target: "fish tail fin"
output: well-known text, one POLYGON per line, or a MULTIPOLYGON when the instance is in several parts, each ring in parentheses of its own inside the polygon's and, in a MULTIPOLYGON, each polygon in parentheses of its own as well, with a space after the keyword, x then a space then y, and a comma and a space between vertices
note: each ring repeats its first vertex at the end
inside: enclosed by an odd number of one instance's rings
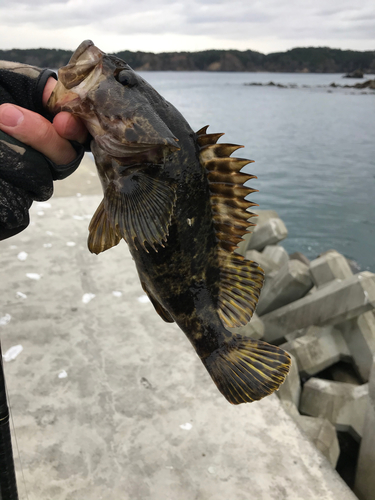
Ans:
POLYGON ((277 390, 284 381, 289 369, 291 362, 290 356, 282 349, 264 342, 240 336, 235 334, 231 340, 214 351, 206 358, 202 360, 210 375, 220 391, 230 403, 237 404, 259 400, 277 390))

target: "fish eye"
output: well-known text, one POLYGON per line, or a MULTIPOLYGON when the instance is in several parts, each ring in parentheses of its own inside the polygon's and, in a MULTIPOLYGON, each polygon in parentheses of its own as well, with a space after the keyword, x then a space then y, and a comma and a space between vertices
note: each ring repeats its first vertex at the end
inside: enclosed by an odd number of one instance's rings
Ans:
POLYGON ((123 85, 123 86, 132 87, 136 84, 136 82, 133 74, 127 70, 123 70, 118 73, 116 77, 117 81, 123 85))

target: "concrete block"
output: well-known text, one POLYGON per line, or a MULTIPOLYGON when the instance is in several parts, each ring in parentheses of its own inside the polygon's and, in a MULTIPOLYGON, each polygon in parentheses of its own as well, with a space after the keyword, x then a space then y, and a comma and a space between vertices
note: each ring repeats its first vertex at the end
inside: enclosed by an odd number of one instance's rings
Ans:
POLYGON ((338 324, 375 308, 375 274, 365 271, 344 280, 331 282, 316 292, 262 316, 265 327, 265 340, 276 343, 281 341, 287 333, 312 325, 338 324))
POLYGON ((310 416, 326 418, 340 431, 350 432, 355 439, 359 440, 363 435, 364 421, 365 413, 368 401, 368 384, 364 384, 359 386, 316 378, 310 378, 304 385, 301 396, 300 408, 300 412, 310 416))
POLYGON ((304 330, 304 335, 282 344, 282 348, 293 355, 297 360, 300 376, 304 377, 314 375, 337 362, 344 357, 349 357, 350 353, 340 331, 330 325, 322 327, 312 326, 304 330))
POLYGON ((339 327, 347 344, 353 359, 355 366, 363 381, 368 381, 373 359, 375 355, 375 316, 373 312, 369 311, 359 316, 340 325, 339 327))
POLYGON ((305 416, 299 415, 295 420, 296 422, 306 435, 314 444, 319 451, 325 456, 334 468, 336 467, 338 458, 340 454, 340 448, 335 427, 325 418, 305 416))
POLYGON ((289 259, 292 260, 299 260, 308 266, 310 265, 310 261, 305 255, 300 252, 294 252, 294 253, 289 255, 289 259))
POLYGON ((264 248, 264 249, 262 253, 263 255, 272 260, 276 264, 277 268, 281 268, 284 265, 289 261, 289 256, 285 248, 280 245, 269 245, 264 248))
POLYGON ((264 325, 262 321, 256 313, 254 313, 252 318, 248 324, 244 326, 237 328, 230 329, 230 330, 245 336, 252 338, 256 340, 262 339, 264 335, 264 325))
POLYGON ((345 257, 334 250, 330 250, 311 262, 310 267, 311 275, 315 285, 318 287, 335 279, 343 280, 351 277, 353 274, 345 257))
POLYGON ((248 250, 249 249, 263 250, 267 245, 274 245, 283 240, 287 237, 288 232, 286 227, 284 223, 281 219, 277 218, 272 218, 263 224, 254 228, 252 236, 249 242, 248 250))
POLYGON ((257 262, 264 271, 266 275, 278 269, 278 267, 274 261, 265 255, 263 253, 256 250, 247 250, 245 256, 245 258, 252 261, 257 262))
POLYGON ((260 316, 299 299, 305 295, 313 285, 310 275, 309 268, 301 262, 297 260, 288 260, 273 279, 265 283, 258 306, 257 312, 260 316))
POLYGON ((258 228, 264 224, 270 219, 279 217, 276 211, 272 210, 257 210, 257 217, 254 217, 249 221, 257 225, 243 237, 243 241, 239 244, 237 250, 236 248, 236 252, 243 256, 245 256, 246 252, 249 248, 249 244, 253 233, 256 228, 258 228))
POLYGON ((283 401, 288 401, 292 402, 298 409, 299 405, 301 390, 301 384, 299 375, 299 371, 297 362, 294 356, 291 353, 292 362, 290 370, 288 374, 284 383, 280 387, 276 394, 283 401))
POLYGON ((374 500, 375 484, 375 357, 371 372, 369 384, 369 399, 366 413, 362 439, 359 452, 354 490, 358 497, 364 500, 374 500))

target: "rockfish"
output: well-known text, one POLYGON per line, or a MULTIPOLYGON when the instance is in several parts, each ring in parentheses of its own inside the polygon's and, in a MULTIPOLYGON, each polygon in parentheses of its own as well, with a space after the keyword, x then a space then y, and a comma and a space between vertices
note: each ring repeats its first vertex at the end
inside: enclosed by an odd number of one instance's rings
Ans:
POLYGON ((91 148, 105 195, 89 225, 88 249, 96 255, 118 244, 122 238, 126 241, 136 265, 142 287, 163 321, 176 323, 187 336, 221 393, 233 404, 258 400, 276 390, 284 380, 290 365, 290 356, 278 347, 232 333, 227 329, 244 325, 250 320, 257 303, 265 275, 258 264, 233 253, 251 223, 247 221, 253 214, 246 210, 255 204, 243 199, 254 190, 242 185, 254 176, 239 172, 250 160, 232 157, 232 153, 242 146, 216 143, 223 134, 207 133, 207 126, 195 133, 181 114, 125 62, 114 56, 105 54, 90 41, 85 41, 77 49, 67 65, 59 70, 57 84, 48 105, 51 112, 68 111, 82 119, 92 136, 91 148))

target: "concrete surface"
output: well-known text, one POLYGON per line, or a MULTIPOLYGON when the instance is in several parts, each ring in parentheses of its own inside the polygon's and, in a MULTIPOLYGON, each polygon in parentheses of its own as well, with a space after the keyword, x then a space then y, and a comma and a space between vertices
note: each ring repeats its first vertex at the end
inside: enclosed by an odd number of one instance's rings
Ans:
POLYGON ((363 438, 360 446, 355 483, 355 490, 361 500, 373 500, 375 488, 375 357, 370 375, 369 388, 369 398, 363 433, 363 438))
MULTIPOLYGON (((0 330, 4 354, 11 346, 22 345, 23 349, 14 360, 4 364, 29 500, 173 500, 316 500, 355 500, 355 496, 285 412, 276 395, 250 405, 230 406, 218 391, 184 335, 175 324, 167 324, 158 316, 142 291, 135 268, 125 243, 99 256, 91 255, 86 248, 87 224, 100 200, 100 196, 54 198, 47 204, 35 204, 32 209, 32 225, 20 235, 0 243, 1 277, 0 287, 2 296, 0 330)), ((25 499, 25 489, 17 460, 20 500, 25 499)))

